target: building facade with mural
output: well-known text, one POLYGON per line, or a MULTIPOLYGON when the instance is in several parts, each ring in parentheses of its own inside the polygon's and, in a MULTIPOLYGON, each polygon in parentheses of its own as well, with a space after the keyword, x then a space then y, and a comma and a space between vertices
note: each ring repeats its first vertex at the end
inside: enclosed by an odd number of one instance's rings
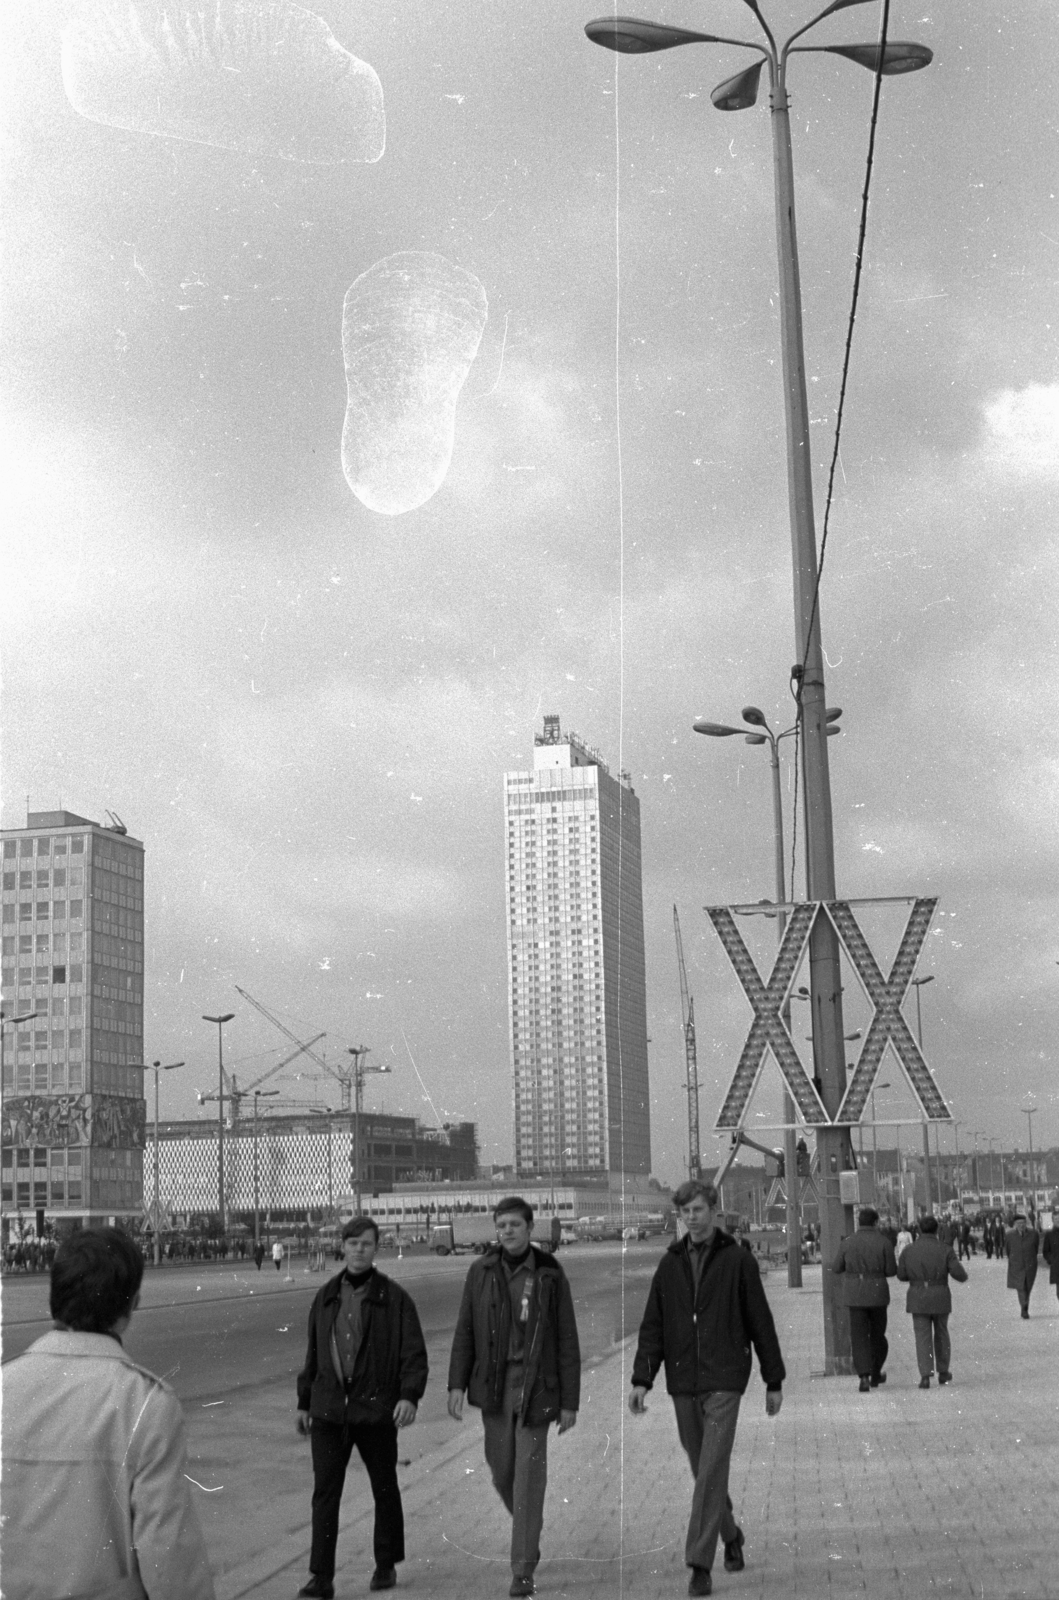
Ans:
POLYGON ((3 1231, 40 1232, 46 1222, 138 1220, 142 1210, 145 1115, 143 1060, 144 902, 144 846, 118 826, 106 827, 66 811, 28 813, 26 828, 2 831, 2 1195, 3 1231))

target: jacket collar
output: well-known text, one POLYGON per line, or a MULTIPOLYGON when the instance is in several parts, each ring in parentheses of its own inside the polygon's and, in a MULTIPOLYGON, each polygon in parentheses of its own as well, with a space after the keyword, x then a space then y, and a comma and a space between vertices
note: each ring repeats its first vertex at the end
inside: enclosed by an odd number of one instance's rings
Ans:
MULTIPOLYGON (((364 1298, 375 1303, 385 1303, 390 1279, 373 1267, 371 1275, 365 1287, 364 1298)), ((340 1298, 341 1287, 347 1272, 344 1268, 324 1286, 323 1300, 326 1305, 340 1298)))
MULTIPOLYGON (((717 1226, 710 1241, 709 1253, 712 1255, 716 1249, 734 1245, 734 1239, 717 1226)), ((668 1250, 673 1253, 679 1253, 683 1251, 685 1255, 689 1255, 691 1246, 690 1234, 686 1233, 682 1238, 676 1239, 668 1246, 668 1250)))
POLYGON ((34 1342, 27 1352, 65 1358, 113 1359, 131 1365, 135 1365, 118 1340, 108 1334, 53 1330, 34 1342))
MULTIPOLYGON (((552 1254, 542 1251, 531 1239, 529 1265, 534 1272, 547 1271, 559 1271, 559 1265, 552 1254)), ((482 1260, 487 1267, 500 1267, 502 1260, 502 1248, 495 1243, 488 1246, 482 1260)))

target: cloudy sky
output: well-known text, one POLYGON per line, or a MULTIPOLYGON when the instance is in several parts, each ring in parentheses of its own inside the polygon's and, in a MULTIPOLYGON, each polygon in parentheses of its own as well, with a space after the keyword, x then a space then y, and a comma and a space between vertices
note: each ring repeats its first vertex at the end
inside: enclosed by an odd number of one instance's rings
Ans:
MULTIPOLYGON (((109 126, 74 110, 59 70, 62 28, 94 7, 47 1, 4 10, 8 541, 4 558, 3 825, 59 804, 99 821, 110 807, 147 846, 146 1051, 190 1064, 166 1083, 165 1113, 194 1114, 194 1088, 212 1084, 215 1040, 200 1013, 234 1009, 226 1050, 246 1081, 275 1061, 279 1036, 233 992, 238 984, 338 1053, 363 1041, 394 1076, 369 1084, 368 1105, 479 1121, 486 1158, 510 1158, 501 773, 531 764, 533 734, 551 711, 630 773, 642 805, 654 1170, 679 1178, 687 1127, 672 906, 679 906, 699 1026, 703 1126, 711 1130, 750 1016, 701 908, 772 892, 771 807, 764 751, 695 736, 695 717, 732 720, 749 701, 786 728, 793 635, 768 108, 719 115, 708 91, 748 59, 719 45, 622 60, 583 38, 601 3, 330 0, 315 7, 341 45, 374 68, 385 100, 386 150, 380 161, 318 166, 109 126), (482 284, 489 318, 456 406, 452 461, 436 493, 395 516, 367 508, 343 476, 343 295, 375 264, 401 251, 435 252, 482 284)), ((830 701, 845 712, 831 749, 839 890, 850 896, 938 895, 940 909, 921 964, 926 1051, 969 1144, 975 1132, 1024 1146, 1030 1105, 1035 1145, 1059 1143, 1059 828, 1056 500, 1059 483, 1059 214, 1051 0, 893 3, 890 33, 933 48, 932 69, 884 86, 866 263, 821 604, 830 701)), ((818 503, 830 452, 866 151, 872 76, 842 59, 801 56, 792 72, 793 124, 818 503)), ((692 27, 751 37, 754 19, 739 0, 686 1, 653 14, 692 27)), ((875 38, 878 8, 865 4, 823 23, 821 43, 875 38)), ((802 0, 773 0, 767 15, 788 32, 812 13, 802 0)), ((892 1062, 878 1112, 910 1114, 892 1062)), ((882 955, 899 934, 900 912, 876 915, 882 955)), ((328 1089, 302 1080, 287 1092, 327 1100, 328 1089)))

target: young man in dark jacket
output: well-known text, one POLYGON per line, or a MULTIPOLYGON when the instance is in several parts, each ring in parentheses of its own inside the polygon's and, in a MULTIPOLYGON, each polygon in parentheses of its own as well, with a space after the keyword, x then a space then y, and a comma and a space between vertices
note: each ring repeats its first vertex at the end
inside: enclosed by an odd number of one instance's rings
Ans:
POLYGON ((742 1571, 744 1535, 736 1522, 728 1492, 729 1467, 740 1403, 752 1373, 751 1343, 757 1353, 766 1390, 767 1415, 779 1414, 785 1370, 771 1312, 754 1256, 714 1225, 718 1196, 714 1185, 693 1179, 677 1189, 674 1199, 688 1234, 670 1246, 655 1272, 639 1333, 629 1405, 633 1414, 641 1414, 660 1364, 665 1363, 667 1390, 673 1399, 679 1436, 696 1480, 684 1556, 691 1569, 689 1595, 709 1595, 712 1591, 711 1570, 719 1536, 723 1541, 725 1570, 742 1571))
POLYGON ((397 1430, 415 1421, 417 1406, 425 1390, 428 1370, 426 1350, 415 1305, 403 1288, 373 1268, 379 1230, 372 1217, 354 1217, 343 1229, 344 1271, 320 1288, 310 1309, 306 1363, 297 1380, 297 1430, 310 1437, 314 1476, 310 1578, 298 1595, 331 1600, 340 1505, 347 1466, 355 1445, 368 1472, 375 1502, 373 1591, 395 1586, 396 1564, 404 1559, 403 1511, 397 1477, 397 1430))
POLYGON ((843 1239, 832 1265, 833 1274, 844 1274, 844 1303, 849 1311, 853 1363, 860 1380, 860 1392, 866 1392, 887 1381, 883 1370, 889 1349, 886 1332, 890 1294, 887 1279, 896 1275, 897 1263, 893 1244, 880 1228, 878 1214, 872 1207, 859 1210, 857 1231, 843 1239))
POLYGON ((455 1421, 462 1421, 464 1396, 484 1414, 485 1454, 495 1487, 512 1517, 510 1596, 533 1595, 547 1475, 547 1430, 556 1419, 560 1435, 575 1426, 580 1394, 580 1350, 570 1287, 558 1260, 531 1245, 533 1207, 517 1196, 500 1201, 493 1214, 499 1242, 469 1268, 455 1331, 448 1378, 448 1411, 455 1421))
POLYGON ((943 1385, 951 1381, 951 1345, 948 1329, 948 1318, 953 1304, 948 1277, 966 1283, 968 1275, 952 1248, 943 1244, 938 1236, 938 1220, 933 1216, 924 1216, 921 1221, 920 1237, 897 1258, 897 1277, 909 1283, 905 1309, 912 1315, 921 1389, 929 1389, 936 1356, 939 1383, 943 1385))

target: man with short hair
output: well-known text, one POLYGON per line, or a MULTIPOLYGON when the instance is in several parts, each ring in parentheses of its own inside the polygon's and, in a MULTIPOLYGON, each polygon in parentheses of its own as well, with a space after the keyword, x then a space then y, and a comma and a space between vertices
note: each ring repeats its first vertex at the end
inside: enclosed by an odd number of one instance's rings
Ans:
POLYGON ((448 1411, 453 1420, 462 1421, 464 1397, 482 1410, 486 1459, 495 1487, 512 1518, 510 1596, 534 1595, 547 1475, 547 1434, 550 1423, 557 1420, 559 1435, 575 1427, 580 1393, 580 1350, 570 1286, 557 1259, 532 1245, 533 1209, 523 1198, 515 1196, 502 1200, 493 1211, 498 1243, 471 1265, 466 1280, 452 1347, 448 1380, 448 1411))
POLYGON ((1007 1231, 1005 1242, 1005 1251, 1008 1260, 1007 1287, 1016 1289, 1022 1320, 1029 1320, 1029 1301, 1038 1268, 1039 1236, 1033 1228, 1028 1227, 1026 1215, 1019 1213, 1015 1215, 1013 1227, 1007 1231))
POLYGON ((879 1217, 874 1208, 866 1207, 859 1210, 857 1231, 843 1239, 832 1265, 832 1272, 844 1275, 844 1303, 849 1311, 853 1363, 860 1380, 859 1392, 866 1392, 886 1382, 884 1367, 889 1348, 886 1336, 887 1312, 890 1297, 887 1279, 896 1275, 897 1265, 893 1243, 878 1227, 879 1217))
POLYGON ((951 1380, 951 1343, 948 1331, 948 1318, 952 1308, 952 1298, 947 1278, 966 1283, 968 1274, 951 1247, 943 1244, 938 1236, 938 1221, 933 1215, 921 1218, 919 1238, 897 1256, 897 1277, 909 1284, 906 1300, 906 1311, 912 1316, 921 1389, 929 1389, 936 1356, 939 1385, 947 1385, 951 1380))
POLYGON ((60 1596, 104 1600, 212 1600, 214 1589, 187 1473, 186 1448, 181 1407, 170 1386, 129 1359, 121 1343, 139 1300, 144 1265, 137 1243, 114 1228, 80 1229, 60 1244, 51 1269, 50 1309, 55 1327, 4 1368, 3 1443, 4 1593, 13 1600, 54 1600, 60 1596))
POLYGON ((359 1215, 346 1223, 342 1233, 344 1270, 318 1290, 309 1313, 307 1360, 297 1380, 297 1430, 310 1438, 314 1476, 310 1578, 298 1595, 332 1600, 341 1495, 352 1450, 356 1446, 368 1472, 375 1504, 373 1549, 375 1568, 369 1587, 373 1591, 389 1589, 396 1585, 396 1565, 405 1558, 403 1512, 397 1470, 397 1430, 414 1422, 428 1376, 427 1354, 415 1304, 405 1290, 373 1267, 380 1232, 374 1218, 359 1215))
POLYGON ((673 1400, 680 1441, 687 1455, 695 1482, 684 1557, 691 1570, 688 1593, 699 1597, 712 1593, 712 1566, 719 1536, 723 1542, 725 1571, 744 1570, 744 1534, 736 1522, 728 1492, 729 1468, 740 1403, 752 1373, 751 1343, 757 1353, 766 1390, 766 1412, 772 1418, 780 1412, 785 1371, 773 1320, 755 1257, 716 1225, 717 1189, 710 1183, 691 1179, 677 1189, 673 1199, 688 1233, 668 1247, 654 1275, 639 1332, 628 1408, 636 1415, 642 1414, 660 1364, 665 1363, 667 1389, 673 1400))

